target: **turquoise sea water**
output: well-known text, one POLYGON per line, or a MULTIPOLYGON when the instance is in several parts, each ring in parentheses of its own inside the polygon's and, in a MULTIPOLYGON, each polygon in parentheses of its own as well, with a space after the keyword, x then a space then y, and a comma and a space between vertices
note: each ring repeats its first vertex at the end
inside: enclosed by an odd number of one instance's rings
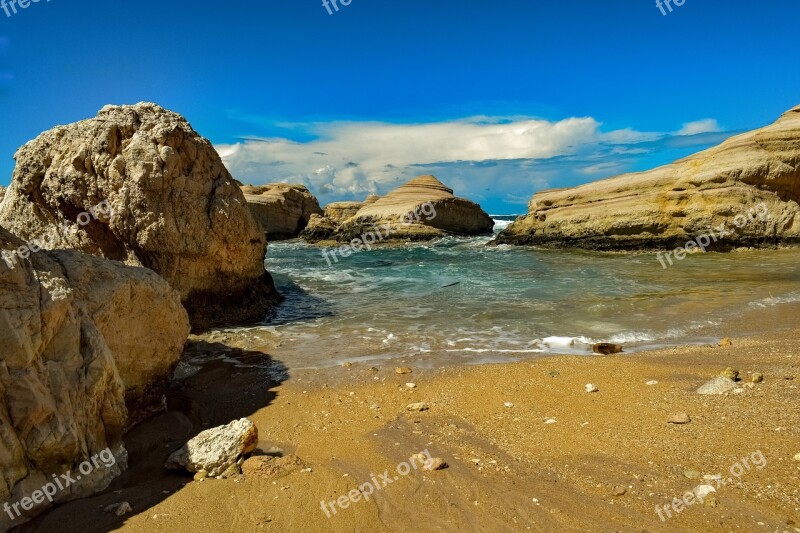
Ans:
MULTIPOLYGON (((280 337, 292 359, 286 362, 294 368, 334 366, 344 361, 365 361, 400 357, 413 358, 421 365, 444 362, 469 364, 523 359, 541 353, 589 353, 594 341, 624 342, 629 350, 673 344, 714 341, 714 326, 755 308, 800 300, 800 250, 755 251, 690 256, 665 271, 652 253, 614 254, 486 246, 490 237, 465 239, 445 238, 433 242, 362 251, 329 266, 319 248, 296 241, 270 244, 266 264, 287 300, 265 325, 250 331, 266 330, 280 337)), ((508 224, 507 220, 498 219, 496 231, 508 224)))

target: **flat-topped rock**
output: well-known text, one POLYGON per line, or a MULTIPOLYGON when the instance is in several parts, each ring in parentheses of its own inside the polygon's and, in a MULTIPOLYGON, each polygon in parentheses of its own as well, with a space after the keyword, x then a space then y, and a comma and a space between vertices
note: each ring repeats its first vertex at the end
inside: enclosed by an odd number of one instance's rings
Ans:
POLYGON ((323 212, 317 200, 305 186, 282 183, 273 183, 261 186, 243 186, 242 190, 250 210, 263 229, 268 240, 283 240, 296 238, 307 225, 312 214, 321 215, 323 212))
POLYGON ((726 235, 715 234, 711 249, 724 249, 740 246, 771 246, 778 243, 800 243, 800 105, 784 114, 773 125, 732 137, 718 146, 651 171, 623 175, 573 188, 547 191, 536 194, 530 202, 528 215, 512 224, 498 236, 497 243, 602 249, 670 248, 684 245, 694 236, 708 234, 722 225, 730 232, 726 235), (745 220, 755 210, 768 213, 768 217, 758 216, 745 220))
POLYGON ((263 265, 267 242, 245 201, 244 195, 209 141, 195 132, 183 117, 149 102, 130 106, 105 106, 96 117, 47 131, 18 150, 12 182, 0 207, 0 223, 27 241, 51 236, 43 245, 47 249, 70 248, 133 265, 147 266, 161 275, 179 292, 195 329, 224 324, 259 320, 279 298, 263 265), (76 222, 88 212, 93 215, 86 225, 76 229, 76 222), (95 217, 97 205, 104 205, 103 213, 95 217))

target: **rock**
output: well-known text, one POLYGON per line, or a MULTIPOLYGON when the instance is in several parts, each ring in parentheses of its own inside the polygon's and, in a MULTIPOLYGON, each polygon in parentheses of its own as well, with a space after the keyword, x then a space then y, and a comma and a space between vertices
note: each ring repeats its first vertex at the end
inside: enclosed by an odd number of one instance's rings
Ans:
POLYGON ((205 469, 209 477, 215 478, 231 476, 234 468, 238 473, 238 461, 255 450, 258 442, 258 431, 255 425, 244 417, 227 425, 203 431, 170 456, 166 464, 166 468, 174 470, 184 469, 193 474, 205 469))
POLYGON ((405 384, 406 388, 411 389, 416 389, 417 387, 418 386, 414 383, 407 383, 405 384))
POLYGON ((445 469, 449 466, 443 459, 436 457, 438 458, 432 458, 427 460, 423 466, 423 470, 428 471, 436 471, 445 469))
POLYGON ((6 191, 6 187, 2 186, 0 186, 0 203, 1 203, 5 195, 6 191))
POLYGON ((498 236, 496 243, 609 250, 632 249, 671 249, 684 246, 696 236, 710 235, 714 228, 724 226, 728 234, 714 233, 715 238, 707 248, 723 250, 738 247, 773 246, 778 243, 797 243, 800 239, 800 191, 793 185, 800 173, 800 105, 784 114, 773 125, 732 137, 718 146, 651 171, 623 175, 580 186, 537 193, 529 202, 529 214, 513 223, 498 236), (750 210, 763 203, 767 217, 749 216, 750 210))
POLYGON ((307 468, 305 462, 295 455, 288 455, 283 457, 265 456, 257 456, 251 457, 244 461, 241 468, 245 476, 251 476, 269 479, 282 477, 296 471, 311 472, 312 468, 307 468))
POLYGON ((593 384, 589 384, 585 385, 585 391, 588 393, 592 393, 599 392, 599 388, 593 384))
MULTIPOLYGON (((71 250, 33 252, 28 259, 0 259, 0 468, 0 501, 17 501, 42 487, 55 474, 59 475, 97 454, 107 454, 110 466, 98 468, 54 496, 58 504, 103 490, 127 468, 127 455, 122 438, 125 429, 139 414, 126 408, 126 398, 132 407, 142 404, 150 392, 158 395, 159 388, 178 362, 189 331, 188 318, 179 297, 164 279, 148 269, 127 266, 71 250)), ((0 250, 12 250, 22 245, 22 241, 0 226, 0 250)), ((30 519, 51 506, 47 500, 24 514, 30 519)), ((0 514, 0 530, 4 530, 7 514, 0 514)))
POLYGON ((606 343, 596 343, 592 348, 594 353, 605 355, 609 355, 621 353, 623 352, 623 348, 621 345, 606 343))
POLYGON ((800 462, 800 453, 799 453, 795 455, 793 459, 796 462, 800 462))
POLYGON ((544 420, 544 424, 550 425, 548 424, 553 424, 557 423, 557 420, 553 418, 549 418, 544 420))
POLYGON ((504 405, 504 407, 509 408, 513 408, 514 406, 515 405, 511 402, 505 402, 504 405))
POLYGON ((115 515, 120 517, 132 512, 132 508, 128 502, 120 502, 122 503, 114 504, 110 505, 104 508, 104 513, 114 513, 115 515))
POLYGON ((330 218, 321 216, 316 214, 312 214, 306 227, 300 234, 300 237, 307 242, 318 243, 324 241, 333 241, 338 227, 338 224, 330 218))
POLYGON ((724 377, 733 381, 737 381, 739 377, 739 371, 732 368, 727 368, 720 373, 720 376, 724 377))
POLYGON ((345 362, 341 365, 345 368, 351 368, 353 365, 353 363, 348 361, 349 362, 345 362))
POLYGON ((711 485, 705 484, 697 487, 694 491, 698 498, 705 499, 711 494, 716 493, 716 489, 711 485))
POLYGON ((419 402, 417 403, 413 403, 408 405, 407 407, 407 411, 420 412, 426 411, 430 409, 430 407, 427 403, 423 402, 419 402))
POLYGON ((44 238, 44 249, 70 248, 136 266, 147 266, 165 278, 179 293, 195 330, 228 323, 238 324, 263 318, 266 310, 280 300, 270 277, 264 270, 266 239, 248 208, 243 194, 209 141, 197 134, 183 117, 153 104, 143 102, 134 106, 105 106, 95 118, 49 130, 17 150, 12 182, 0 207, 0 223, 28 242, 44 238), (74 223, 83 213, 93 213, 88 224, 80 227, 74 223))
POLYGON ((619 497, 623 496, 627 493, 627 489, 624 487, 618 486, 614 489, 613 493, 615 497, 619 497))
POLYGON ((399 367, 395 369, 395 373, 399 375, 405 375, 410 374, 414 371, 411 368, 407 367, 399 367))
POLYGON ((655 380, 651 380, 646 382, 646 385, 651 386, 657 385, 658 383, 659 382, 655 380))
POLYGON ((312 214, 323 215, 322 211, 317 200, 305 186, 280 183, 273 183, 261 186, 243 186, 242 190, 248 205, 255 218, 259 223, 270 241, 297 238, 306 227, 312 214))
MULTIPOLYGON (((334 202, 326 206, 324 210, 324 216, 338 223, 340 223, 356 215, 356 214, 361 208, 365 206, 365 202, 334 202)), ((377 200, 378 197, 373 197, 376 199, 371 202, 372 203, 377 200)))
POLYGON ((208 474, 209 473, 204 470, 200 470, 193 476, 193 480, 196 481, 202 481, 208 478, 208 474))
POLYGON ((750 379, 751 383, 755 384, 762 383, 764 380, 764 376, 763 374, 759 372, 754 372, 756 373, 752 373, 750 379))
POLYGON ((704 384, 696 390, 697 394, 704 395, 719 395, 727 393, 736 389, 737 387, 736 382, 724 376, 717 376, 704 384))
POLYGON ((691 469, 685 469, 683 473, 684 477, 691 480, 699 479, 701 475, 698 471, 691 469))
POLYGON ((688 424, 691 422, 691 418, 688 414, 684 413, 677 413, 670 416, 667 422, 671 424, 682 425, 688 424))
POLYGON ((374 245, 394 241, 423 241, 450 235, 461 236, 491 235, 494 227, 494 221, 476 203, 454 196, 453 191, 431 175, 417 177, 395 190, 371 203, 366 201, 355 214, 347 218, 340 218, 347 215, 352 206, 336 206, 327 208, 328 217, 311 221, 315 226, 301 236, 310 242, 317 242, 321 240, 334 240, 348 243, 367 234, 375 236, 374 245), (326 236, 322 228, 335 227, 334 231, 326 236))
POLYGON ((729 347, 733 345, 731 339, 726 337, 719 342, 718 346, 721 347, 729 347))

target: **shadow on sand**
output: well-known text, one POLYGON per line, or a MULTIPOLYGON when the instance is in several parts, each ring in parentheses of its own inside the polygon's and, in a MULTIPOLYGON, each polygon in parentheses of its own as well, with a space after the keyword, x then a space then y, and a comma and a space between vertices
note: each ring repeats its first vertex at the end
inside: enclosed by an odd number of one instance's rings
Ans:
MULTIPOLYGON (((249 416, 272 403, 276 396, 273 389, 289 378, 287 367, 263 353, 236 349, 221 344, 202 341, 189 341, 181 359, 201 368, 196 374, 185 379, 172 382, 166 392, 167 410, 142 422, 130 430, 124 438, 129 455, 129 469, 105 491, 94 496, 61 505, 38 518, 13 530, 17 532, 44 532, 57 531, 83 533, 106 532, 120 528, 129 517, 139 513, 144 513, 193 480, 189 473, 169 472, 163 467, 167 457, 191 438, 203 430, 226 424, 234 420, 249 416), (132 514, 121 517, 102 511, 106 506, 127 501, 134 510, 132 514)), ((263 454, 265 450, 260 449, 255 454, 263 454)))

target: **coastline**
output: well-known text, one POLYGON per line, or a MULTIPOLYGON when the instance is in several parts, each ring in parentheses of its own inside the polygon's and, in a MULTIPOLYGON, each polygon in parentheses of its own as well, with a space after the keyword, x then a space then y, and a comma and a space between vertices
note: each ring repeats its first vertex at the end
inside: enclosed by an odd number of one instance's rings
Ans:
MULTIPOLYGON (((516 363, 441 368, 397 375, 392 364, 381 365, 376 372, 367 365, 277 374, 252 363, 265 355, 241 350, 224 354, 238 365, 215 362, 168 395, 171 411, 144 422, 128 435, 131 469, 104 494, 69 503, 23 527, 19 531, 59 529, 65 531, 187 531, 205 527, 223 531, 350 530, 509 530, 728 531, 732 530, 797 531, 800 527, 800 465, 791 459, 800 451, 800 413, 790 406, 800 405, 800 357, 793 318, 800 304, 787 304, 754 312, 719 327, 719 336, 730 335, 756 319, 765 333, 749 337, 733 337, 732 347, 688 346, 617 356, 547 356, 516 363), (189 477, 161 472, 159 461, 187 431, 186 419, 199 418, 208 424, 238 416, 249 416, 260 429, 259 453, 285 454, 289 458, 238 478, 193 482, 189 477), (412 473, 328 519, 319 503, 339 497, 425 448, 450 464, 445 471, 412 473), (683 476, 687 469, 714 476, 759 450, 767 466, 750 470, 718 491, 702 505, 694 505, 662 521, 655 510, 704 482, 683 476), (726 367, 765 374, 765 382, 736 396, 699 396, 693 390, 726 367), (104 506, 129 501, 134 513, 123 518, 102 512, 104 506), (666 423, 676 412, 687 412, 693 421, 685 426, 666 423), (408 413, 407 404, 427 401, 429 411, 408 413), (587 382, 600 387, 594 395, 583 391, 587 382)), ((201 349, 214 351, 224 345, 206 342, 201 349)))

